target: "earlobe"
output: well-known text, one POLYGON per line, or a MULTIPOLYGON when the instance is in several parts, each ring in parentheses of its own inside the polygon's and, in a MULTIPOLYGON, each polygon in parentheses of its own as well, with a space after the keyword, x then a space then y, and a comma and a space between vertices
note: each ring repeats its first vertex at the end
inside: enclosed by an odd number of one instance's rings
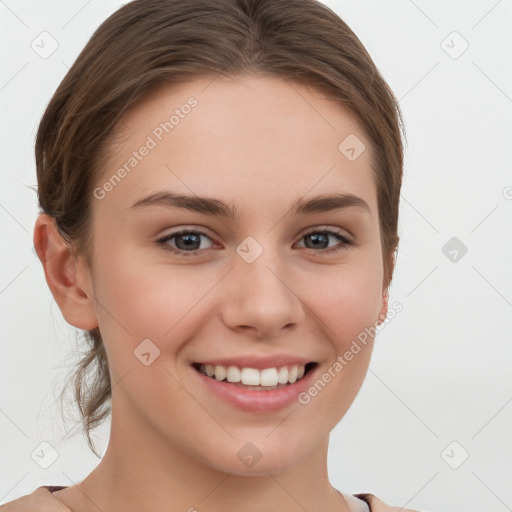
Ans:
POLYGON ((90 285, 84 281, 85 279, 79 271, 80 267, 68 244, 62 237, 58 230, 54 219, 48 215, 43 213, 38 216, 35 224, 33 238, 34 247, 43 267, 47 284, 65 319, 68 323, 80 329, 87 330, 98 327, 90 285))

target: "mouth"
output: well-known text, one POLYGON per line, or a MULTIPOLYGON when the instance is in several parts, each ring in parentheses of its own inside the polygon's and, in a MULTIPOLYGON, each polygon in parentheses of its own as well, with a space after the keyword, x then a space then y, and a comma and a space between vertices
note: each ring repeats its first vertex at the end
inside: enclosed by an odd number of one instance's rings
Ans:
POLYGON ((192 366, 197 372, 215 381, 227 383, 239 388, 257 391, 271 391, 287 387, 303 379, 318 366, 318 362, 310 362, 304 365, 303 364, 285 365, 260 369, 249 367, 242 367, 231 365, 227 366, 198 363, 193 363, 192 366))

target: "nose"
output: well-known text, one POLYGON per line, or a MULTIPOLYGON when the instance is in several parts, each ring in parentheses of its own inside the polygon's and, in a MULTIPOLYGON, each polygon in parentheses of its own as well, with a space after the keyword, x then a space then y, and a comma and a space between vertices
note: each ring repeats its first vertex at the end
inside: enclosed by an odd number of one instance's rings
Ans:
POLYGON ((230 328, 258 338, 269 338, 281 335, 285 329, 291 330, 299 325, 304 317, 304 307, 302 302, 294 288, 289 266, 283 265, 278 255, 266 249, 255 261, 249 263, 237 255, 234 259, 234 267, 227 276, 221 309, 222 318, 225 324, 230 328))

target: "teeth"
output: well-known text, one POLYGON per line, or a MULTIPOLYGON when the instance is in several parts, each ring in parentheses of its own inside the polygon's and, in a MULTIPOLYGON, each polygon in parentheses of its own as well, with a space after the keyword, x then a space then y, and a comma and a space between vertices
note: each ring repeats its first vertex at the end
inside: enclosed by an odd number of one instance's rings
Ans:
POLYGON ((284 384, 288 382, 288 376, 289 372, 287 367, 281 367, 279 370, 278 377, 278 381, 280 384, 284 384))
POLYGON ((241 378, 241 373, 237 366, 229 366, 226 373, 228 382, 240 382, 241 378))
POLYGON ((241 369, 235 366, 230 366, 226 367, 221 365, 200 365, 199 371, 202 373, 219 381, 226 380, 229 382, 236 383, 240 382, 245 385, 272 387, 281 384, 294 383, 302 378, 305 372, 305 365, 293 365, 289 367, 284 366, 279 368, 274 367, 260 370, 253 368, 245 367, 241 369))
POLYGON ((215 371, 214 376, 215 374, 215 379, 220 381, 224 380, 225 377, 226 379, 227 373, 225 367, 218 365, 216 366, 215 367, 215 371))
POLYGON ((260 385, 265 386, 276 386, 278 383, 278 373, 276 368, 269 368, 261 371, 261 381, 260 385))
POLYGON ((241 372, 241 380, 243 384, 248 385, 260 385, 261 379, 259 370, 251 368, 243 368, 241 372))

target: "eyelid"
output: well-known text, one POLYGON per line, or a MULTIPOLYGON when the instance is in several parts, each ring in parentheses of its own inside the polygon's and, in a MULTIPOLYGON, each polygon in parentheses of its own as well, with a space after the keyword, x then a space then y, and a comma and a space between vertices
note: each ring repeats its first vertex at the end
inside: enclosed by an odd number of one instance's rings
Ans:
POLYGON ((315 226, 311 228, 307 228, 304 232, 301 233, 301 237, 305 236, 312 233, 323 232, 330 232, 335 233, 348 239, 353 242, 354 236, 347 230, 342 228, 326 225, 318 225, 320 226, 315 226))

